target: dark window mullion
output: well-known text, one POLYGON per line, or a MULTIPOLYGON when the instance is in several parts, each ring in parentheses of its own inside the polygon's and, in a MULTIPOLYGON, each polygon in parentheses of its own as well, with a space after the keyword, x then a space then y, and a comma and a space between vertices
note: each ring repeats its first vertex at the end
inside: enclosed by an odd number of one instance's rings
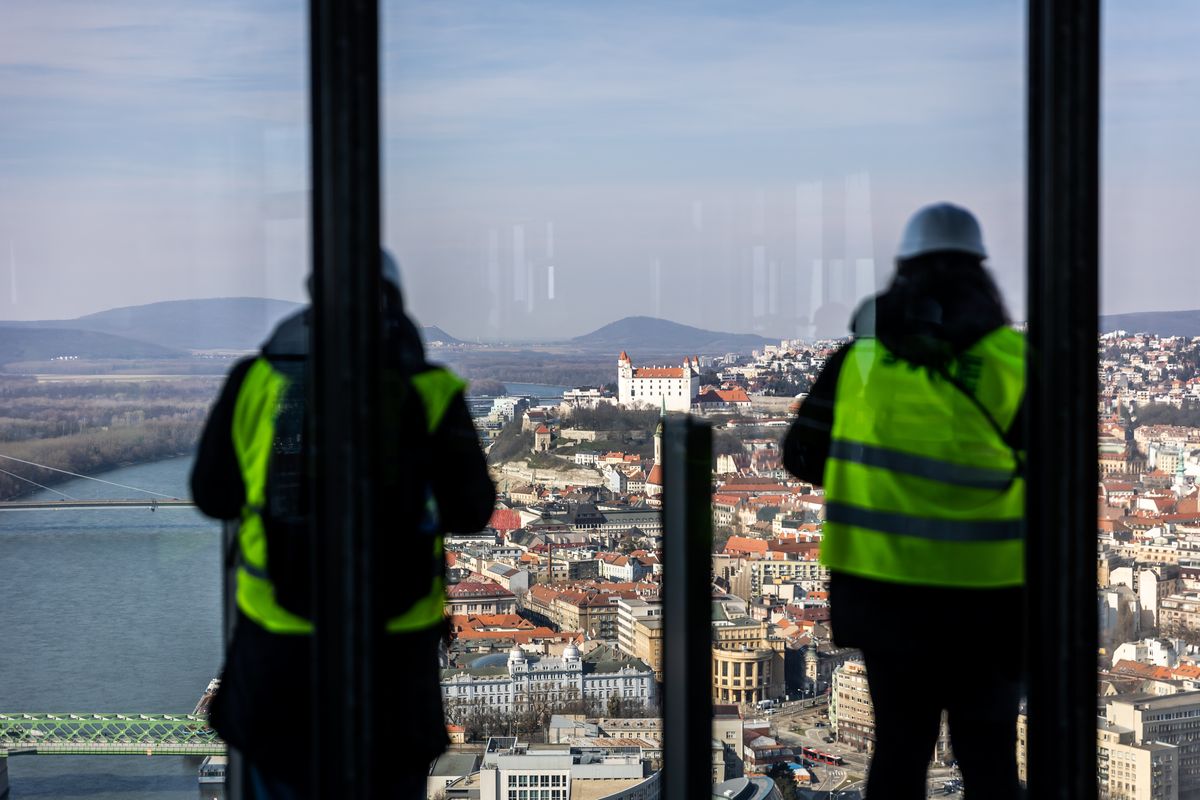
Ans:
POLYGON ((371 750, 375 692, 377 646, 383 627, 371 624, 370 583, 377 500, 378 358, 381 337, 380 274, 379 36, 377 0, 310 0, 313 217, 313 388, 315 473, 316 579, 313 784, 321 797, 375 797, 378 755, 371 750))
POLYGON ((1097 369, 1099 215, 1099 101, 1100 9, 1098 0, 1032 0, 1029 7, 1028 201, 1029 395, 1027 628, 1029 640, 1028 737, 1028 782, 1030 797, 1096 798, 1096 673, 1098 645, 1096 603, 1097 369))

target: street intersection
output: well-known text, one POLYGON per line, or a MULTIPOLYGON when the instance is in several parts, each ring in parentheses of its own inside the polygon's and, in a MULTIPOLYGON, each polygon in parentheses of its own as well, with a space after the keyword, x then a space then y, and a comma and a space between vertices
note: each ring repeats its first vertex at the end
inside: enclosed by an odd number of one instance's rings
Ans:
MULTIPOLYGON (((836 741, 825 741, 833 736, 824 704, 809 700, 785 703, 769 715, 773 737, 784 744, 798 748, 803 745, 843 758, 844 764, 838 766, 810 765, 815 779, 811 789, 802 790, 802 796, 824 800, 858 800, 865 797, 865 782, 869 760, 866 755, 836 741)), ((945 791, 945 785, 960 778, 957 768, 934 763, 930 765, 927 797, 948 800, 962 800, 961 790, 945 791)))

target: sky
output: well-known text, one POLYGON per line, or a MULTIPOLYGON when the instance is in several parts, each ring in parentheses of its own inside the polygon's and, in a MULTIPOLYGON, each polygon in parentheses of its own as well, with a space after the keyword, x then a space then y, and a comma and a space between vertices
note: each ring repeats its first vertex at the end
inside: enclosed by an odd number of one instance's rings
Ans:
MULTIPOLYGON (((712 329, 789 336, 842 332, 853 306, 885 285, 904 220, 921 205, 946 199, 972 208, 982 222, 991 267, 1017 319, 1024 306, 1024 3, 1008 0, 717 2, 399 2, 383 1, 384 242, 400 258, 411 313, 461 338, 512 341, 569 338, 630 314, 659 316, 712 329)), ((308 259, 306 6, 296 1, 7 0, 0 10, 0 319, 67 318, 119 306, 190 297, 261 296, 303 301, 308 259)), ((1200 5, 1180 0, 1104 4, 1102 308, 1107 312, 1194 308, 1191 225, 1200 197, 1200 5)))

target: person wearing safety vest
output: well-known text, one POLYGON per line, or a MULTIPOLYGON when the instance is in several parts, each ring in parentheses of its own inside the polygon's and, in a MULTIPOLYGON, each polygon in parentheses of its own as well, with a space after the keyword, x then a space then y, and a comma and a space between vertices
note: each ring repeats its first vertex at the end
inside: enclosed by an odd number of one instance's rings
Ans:
MULTIPOLYGON (((191 477, 193 499, 207 516, 239 522, 236 551, 228 555, 237 565, 237 618, 219 689, 210 706, 210 723, 223 739, 246 758, 257 798, 307 797, 312 730, 310 687, 312 627, 307 608, 308 592, 291 590, 284 532, 307 532, 304 480, 294 469, 306 462, 302 454, 287 462, 303 429, 303 384, 309 359, 308 307, 281 321, 259 354, 235 364, 206 423, 191 477)), ((464 397, 466 384, 449 370, 427 363, 419 334, 403 309, 398 266, 385 252, 383 258, 384 360, 381 385, 404 384, 395 394, 406 398, 403 405, 385 403, 385 419, 380 422, 384 453, 416 465, 421 487, 392 487, 392 505, 403 505, 389 527, 397 533, 384 555, 394 561, 397 592, 406 592, 386 621, 382 661, 386 682, 379 715, 388 718, 386 751, 395 754, 388 797, 424 797, 427 767, 448 745, 441 702, 438 648, 445 631, 442 533, 482 530, 493 511, 495 492, 464 397)))
POLYGON ((987 256, 979 224, 970 212, 946 203, 919 209, 904 230, 891 286, 861 307, 852 320, 853 338, 828 359, 784 441, 784 466, 800 479, 824 486, 826 503, 820 561, 830 570, 831 628, 837 645, 862 650, 874 712, 875 744, 866 793, 873 799, 926 797, 926 770, 938 738, 942 711, 947 712, 953 751, 971 798, 1010 798, 1019 796, 1015 752, 1023 651, 1021 626, 1024 576, 1024 448, 1025 340, 1012 326, 999 292, 983 263, 987 256))

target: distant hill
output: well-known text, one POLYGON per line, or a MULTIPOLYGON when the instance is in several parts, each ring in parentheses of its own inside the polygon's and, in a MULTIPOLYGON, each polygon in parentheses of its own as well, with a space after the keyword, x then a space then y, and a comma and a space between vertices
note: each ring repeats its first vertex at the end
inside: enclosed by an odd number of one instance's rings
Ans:
POLYGON ((464 343, 460 340, 451 336, 437 326, 424 326, 420 331, 422 338, 425 343, 438 342, 451 345, 464 343))
POLYGON ((622 319, 604 326, 592 332, 572 339, 571 344, 590 349, 606 349, 616 353, 623 349, 655 353, 669 352, 680 356, 732 352, 745 353, 779 341, 752 334, 740 334, 710 331, 652 317, 636 316, 622 319))
POLYGON ((1200 336, 1200 310, 1140 312, 1101 316, 1100 332, 1124 330, 1130 333, 1151 333, 1163 336, 1178 336, 1191 337, 1200 336))
POLYGON ((106 358, 173 358, 188 355, 184 351, 158 344, 134 340, 101 332, 51 328, 9 327, 0 326, 0 365, 23 361, 46 361, 59 357, 77 357, 83 359, 106 358))
POLYGON ((277 322, 301 305, 292 302, 260 298, 219 298, 170 301, 112 309, 69 320, 20 322, 0 321, 0 328, 40 328, 69 329, 98 332, 183 350, 251 350, 259 347, 277 322))
POLYGON ((302 306, 292 302, 261 298, 218 298, 210 299, 170 301, 114 309, 89 315, 70 321, 69 327, 106 332, 134 339, 155 342, 182 349, 254 349, 260 346, 278 321, 302 306))

